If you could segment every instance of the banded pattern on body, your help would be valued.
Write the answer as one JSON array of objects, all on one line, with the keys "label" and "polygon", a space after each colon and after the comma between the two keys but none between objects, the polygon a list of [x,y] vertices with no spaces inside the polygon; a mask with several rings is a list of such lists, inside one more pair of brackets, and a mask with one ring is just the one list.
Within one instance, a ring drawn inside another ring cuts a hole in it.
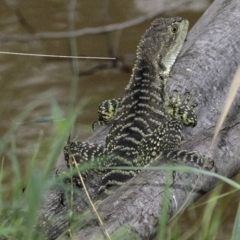
[{"label": "banded pattern on body", "polygon": [[[129,166],[146,166],[162,153],[174,160],[174,156],[177,161],[183,160],[199,162],[204,162],[206,158],[200,157],[198,153],[178,150],[181,140],[181,136],[182,124],[189,126],[195,126],[197,121],[196,115],[194,111],[194,106],[189,106],[189,96],[183,102],[178,94],[173,98],[169,98],[165,89],[168,76],[177,56],[181,49],[187,34],[188,25],[188,21],[181,18],[171,18],[169,19],[156,19],[142,37],[137,50],[137,58],[129,84],[126,88],[125,93],[122,99],[104,101],[99,107],[99,121],[93,124],[93,128],[97,125],[101,125],[106,122],[112,121],[112,126],[106,139],[105,146],[99,146],[87,143],[77,142],[72,142],[69,147],[70,151],[76,158],[78,163],[85,161],[94,161],[97,157],[96,167],[101,169],[97,171],[102,175],[102,185],[98,191],[106,191],[110,185],[119,185],[133,176],[139,171],[109,170],[100,167]],[[70,160],[68,149],[66,146],[64,150],[66,160],[68,164]]]}]

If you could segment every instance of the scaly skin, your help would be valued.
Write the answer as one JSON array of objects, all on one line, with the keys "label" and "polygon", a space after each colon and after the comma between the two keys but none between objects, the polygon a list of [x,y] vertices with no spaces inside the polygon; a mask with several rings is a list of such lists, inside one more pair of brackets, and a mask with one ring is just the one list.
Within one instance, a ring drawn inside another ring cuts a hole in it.
[{"label": "scaly skin", "polygon": [[93,128],[105,122],[112,121],[112,126],[107,136],[105,146],[80,142],[71,142],[69,147],[64,147],[65,158],[68,165],[72,164],[68,149],[75,157],[78,163],[89,161],[94,161],[97,173],[101,174],[102,178],[102,185],[99,190],[107,192],[107,188],[112,185],[121,185],[123,182],[136,175],[137,171],[101,169],[103,167],[126,166],[146,166],[160,155],[164,154],[173,161],[192,161],[197,163],[202,166],[206,165],[209,170],[213,165],[213,161],[195,152],[191,152],[178,150],[181,140],[182,123],[188,126],[195,126],[197,122],[197,118],[193,106],[188,105],[190,97],[186,97],[185,101],[181,101],[179,94],[174,98],[169,98],[166,89],[166,83],[171,69],[181,49],[187,35],[188,21],[181,18],[171,18],[169,19],[156,19],[142,37],[137,52],[137,58],[129,84],[126,88],[125,93],[122,99],[105,101],[99,106],[99,122],[93,123]]}]

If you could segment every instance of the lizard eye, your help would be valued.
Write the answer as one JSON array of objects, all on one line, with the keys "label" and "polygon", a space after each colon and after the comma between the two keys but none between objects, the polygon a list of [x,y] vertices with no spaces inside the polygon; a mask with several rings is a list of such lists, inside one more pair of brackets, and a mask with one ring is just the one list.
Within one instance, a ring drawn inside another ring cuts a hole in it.
[{"label": "lizard eye", "polygon": [[176,33],[178,32],[178,26],[176,25],[172,25],[171,28],[171,32],[175,34]]}]

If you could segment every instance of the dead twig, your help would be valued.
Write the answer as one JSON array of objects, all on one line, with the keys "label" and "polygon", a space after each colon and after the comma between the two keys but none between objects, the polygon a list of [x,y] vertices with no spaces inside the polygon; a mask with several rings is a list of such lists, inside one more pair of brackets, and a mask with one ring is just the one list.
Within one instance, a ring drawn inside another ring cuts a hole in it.
[{"label": "dead twig", "polygon": [[167,6],[163,9],[156,9],[156,10],[136,18],[123,22],[114,24],[110,24],[105,26],[97,27],[88,27],[81,29],[72,31],[54,32],[44,32],[33,34],[16,34],[12,35],[0,34],[0,41],[30,41],[42,39],[55,39],[62,38],[81,37],[79,36],[98,34],[109,32],[117,30],[120,30],[135,26],[153,18],[160,14],[162,14],[171,11],[178,8],[184,4],[186,4],[190,2],[190,0],[183,0],[174,3]]}]

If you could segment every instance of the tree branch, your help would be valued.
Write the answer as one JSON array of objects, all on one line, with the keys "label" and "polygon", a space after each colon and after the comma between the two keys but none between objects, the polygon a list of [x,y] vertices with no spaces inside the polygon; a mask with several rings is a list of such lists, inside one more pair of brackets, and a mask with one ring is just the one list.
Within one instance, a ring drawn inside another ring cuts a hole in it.
[{"label": "tree branch", "polygon": [[[182,92],[190,91],[195,101],[199,103],[197,110],[198,118],[198,125],[193,129],[184,129],[185,139],[182,145],[183,149],[197,150],[202,154],[206,154],[211,142],[215,126],[225,99],[234,74],[240,61],[240,38],[239,34],[240,10],[240,0],[216,0],[209,8],[190,32],[183,50],[174,67],[169,82],[169,91],[177,89]],[[105,224],[106,230],[111,234],[119,234],[119,228],[125,239],[149,239],[156,234],[157,227],[163,218],[165,209],[163,205],[166,198],[166,181],[170,172],[159,170],[147,170],[142,172],[122,186],[113,194],[97,204],[97,209]],[[238,94],[230,111],[218,138],[212,157],[215,161],[216,168],[219,174],[230,177],[234,176],[240,169],[239,145],[240,141],[240,108],[240,94]],[[174,182],[169,189],[169,199],[167,211],[167,220],[171,219],[177,212],[188,197],[186,207],[217,184],[217,179],[201,174],[201,179],[195,189],[196,173],[182,173],[177,171]],[[59,202],[61,191],[56,189],[49,192],[44,201],[39,216],[40,224],[50,239],[54,239],[69,227],[68,214],[68,209]],[[74,226],[74,232],[78,239],[100,239],[103,235],[98,223],[87,211],[84,215],[84,222],[80,221]],[[74,196],[74,208],[75,217],[79,216],[88,205],[80,193]],[[109,128],[102,128],[87,140],[93,142],[103,142]],[[93,199],[97,196],[96,189],[91,187],[92,182],[100,180],[94,176],[86,182]],[[165,161],[162,157],[153,164],[156,166],[163,165]],[[59,168],[65,168],[64,163]]]},{"label": "tree branch", "polygon": [[172,3],[174,4],[170,4],[163,9],[157,9],[142,16],[123,22],[114,24],[110,24],[105,26],[97,27],[88,27],[86,28],[73,31],[61,32],[43,32],[29,35],[17,34],[12,35],[0,34],[0,40],[3,41],[29,41],[43,39],[57,39],[62,38],[81,37],[79,36],[98,34],[109,32],[117,30],[120,30],[135,26],[153,18],[160,14],[162,14],[171,11],[180,7],[184,4],[191,2],[191,0],[182,0]]}]

